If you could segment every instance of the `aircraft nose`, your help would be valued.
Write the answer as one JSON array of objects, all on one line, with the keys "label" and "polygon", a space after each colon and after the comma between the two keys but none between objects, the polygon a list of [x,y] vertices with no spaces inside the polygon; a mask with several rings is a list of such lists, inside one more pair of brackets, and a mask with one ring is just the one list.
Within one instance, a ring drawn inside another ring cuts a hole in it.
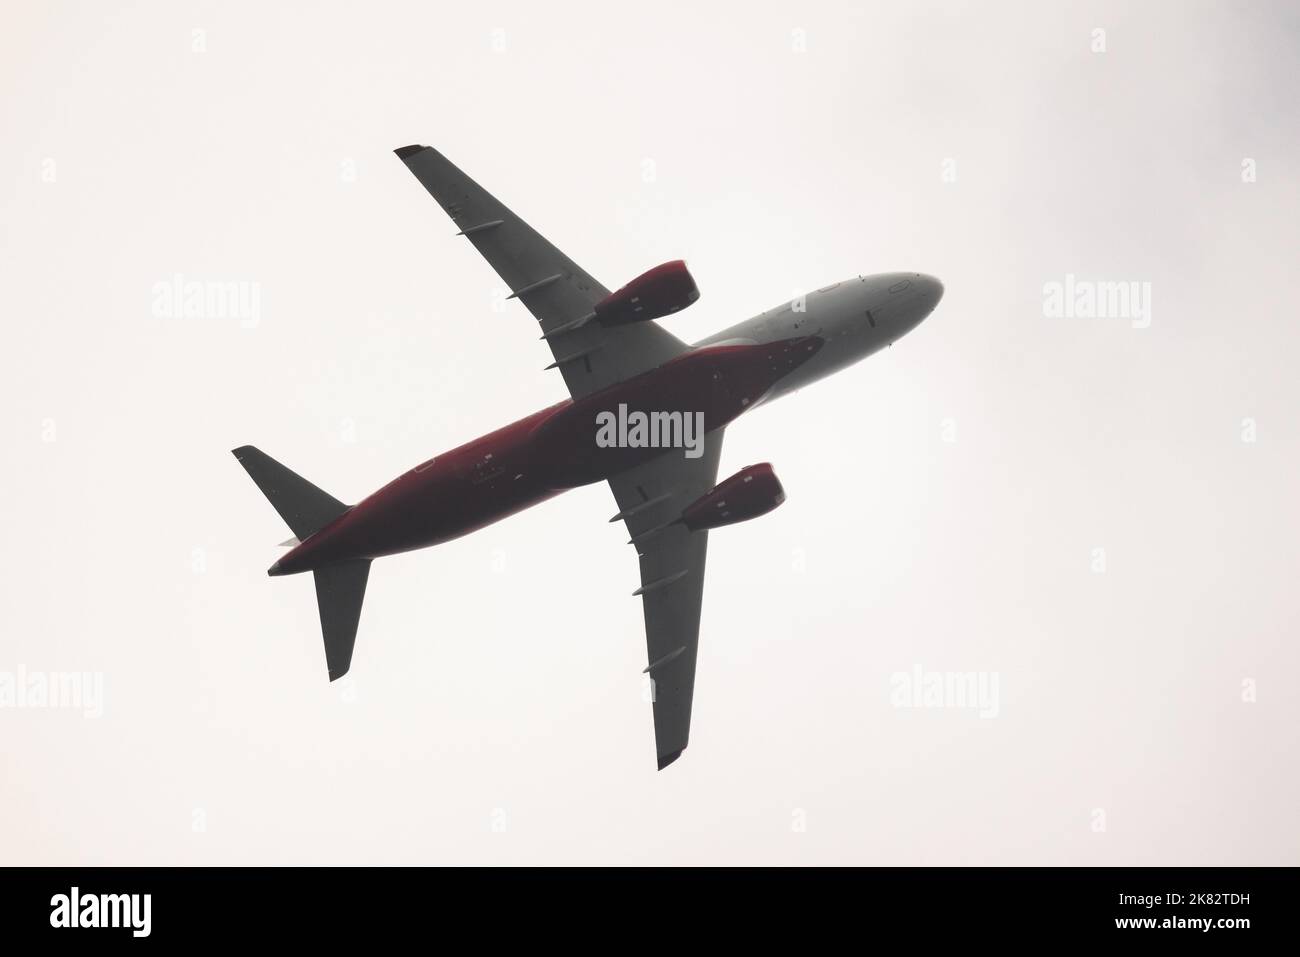
[{"label": "aircraft nose", "polygon": [[917,297],[924,310],[924,315],[928,315],[938,304],[944,293],[943,283],[937,278],[929,275],[919,274],[914,281],[917,288]]}]

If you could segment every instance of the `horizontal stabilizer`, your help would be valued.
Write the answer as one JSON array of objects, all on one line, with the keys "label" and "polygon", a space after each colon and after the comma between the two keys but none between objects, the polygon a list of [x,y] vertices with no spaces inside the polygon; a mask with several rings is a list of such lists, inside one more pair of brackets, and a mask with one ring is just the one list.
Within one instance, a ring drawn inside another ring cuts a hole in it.
[{"label": "horizontal stabilizer", "polygon": [[371,562],[366,559],[322,567],[313,571],[330,681],[336,680],[349,670]]},{"label": "horizontal stabilizer", "polygon": [[252,446],[243,446],[232,451],[235,456],[299,540],[305,539],[345,512],[348,507]]}]

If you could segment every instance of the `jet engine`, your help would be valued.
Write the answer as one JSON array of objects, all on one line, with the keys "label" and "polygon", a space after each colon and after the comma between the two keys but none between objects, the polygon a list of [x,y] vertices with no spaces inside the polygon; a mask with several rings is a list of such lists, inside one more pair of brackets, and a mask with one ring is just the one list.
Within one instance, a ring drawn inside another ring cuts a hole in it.
[{"label": "jet engine", "polygon": [[770,463],[762,463],[743,468],[688,506],[682,513],[681,522],[692,531],[715,528],[748,520],[770,512],[785,501],[785,492]]},{"label": "jet engine", "polygon": [[656,319],[672,314],[694,303],[699,297],[699,291],[683,260],[676,260],[654,267],[603,299],[594,306],[595,320],[606,326],[615,326]]}]

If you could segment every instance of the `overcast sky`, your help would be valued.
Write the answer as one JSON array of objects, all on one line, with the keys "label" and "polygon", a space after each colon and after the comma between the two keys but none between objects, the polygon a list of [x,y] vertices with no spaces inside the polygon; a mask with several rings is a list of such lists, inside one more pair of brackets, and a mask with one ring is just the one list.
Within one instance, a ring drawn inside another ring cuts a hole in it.
[{"label": "overcast sky", "polygon": [[[1300,864],[1297,671],[1300,667],[1298,289],[1300,17],[1290,3],[670,4],[305,4],[30,4],[8,14],[0,45],[0,275],[7,329],[0,418],[5,434],[0,675],[89,673],[94,707],[0,706],[0,862],[13,864],[378,863]],[[266,577],[288,531],[228,451],[251,442],[344,501],[356,501],[413,464],[565,397],[536,328],[391,150],[413,142],[435,145],[611,289],[665,259],[687,258],[703,298],[665,325],[691,342],[817,286],[862,273],[913,270],[939,275],[948,292],[934,315],[893,348],[730,427],[721,472],[769,460],[789,495],[775,513],[711,536],[691,744],[679,762],[656,773],[635,557],[605,485],[582,488],[458,542],[374,563],[350,677],[328,684],[311,579]],[[243,315],[189,317],[163,300],[178,281],[235,282],[250,296]],[[916,676],[976,675],[988,693],[982,707],[903,707]],[[1052,289],[1136,283],[1117,316],[1050,315]]]}]

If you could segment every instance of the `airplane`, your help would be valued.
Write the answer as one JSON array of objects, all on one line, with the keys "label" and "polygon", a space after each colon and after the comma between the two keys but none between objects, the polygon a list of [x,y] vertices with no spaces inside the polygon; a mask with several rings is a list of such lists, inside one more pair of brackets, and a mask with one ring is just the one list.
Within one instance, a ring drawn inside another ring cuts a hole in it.
[{"label": "airplane", "polygon": [[[640,584],[632,594],[642,598],[658,770],[677,760],[688,745],[709,530],[765,515],[785,500],[783,488],[769,463],[754,464],[717,483],[723,434],[735,418],[884,349],[919,325],[937,306],[945,289],[938,279],[921,273],[899,272],[854,277],[785,303],[689,346],[655,322],[695,303],[700,291],[683,261],[662,263],[612,293],[433,148],[415,144],[394,151],[424,187],[538,322],[570,398],[417,465],[355,505],[347,506],[250,445],[232,452],[292,531],[289,550],[267,570],[271,576],[313,572],[330,681],[349,669],[371,562],[377,558],[450,541],[576,487],[608,481],[618,508],[610,522],[624,521],[640,561]],[[700,433],[687,445],[692,422]],[[601,430],[617,415],[618,428]]]}]

